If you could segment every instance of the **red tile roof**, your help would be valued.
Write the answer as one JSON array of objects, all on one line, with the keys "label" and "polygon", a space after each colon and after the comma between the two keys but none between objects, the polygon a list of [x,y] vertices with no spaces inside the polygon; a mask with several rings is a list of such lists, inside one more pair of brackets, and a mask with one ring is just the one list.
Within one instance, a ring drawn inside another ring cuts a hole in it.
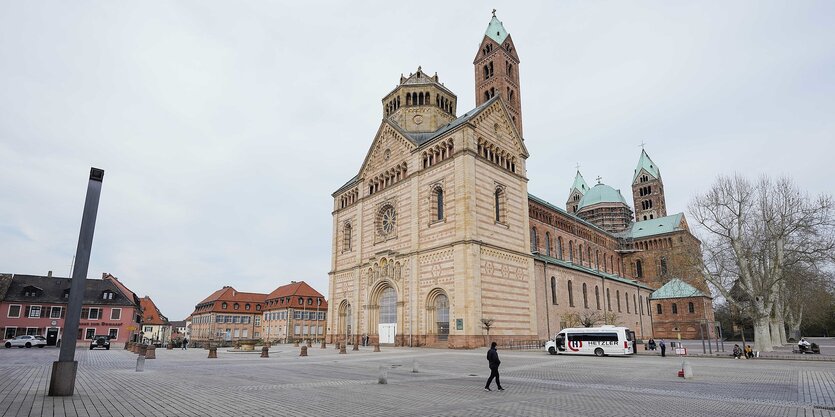
[{"label": "red tile roof", "polygon": [[[327,310],[327,302],[324,296],[303,281],[299,281],[284,285],[279,287],[268,295],[266,297],[268,309],[308,306],[306,299],[310,298],[323,300],[318,306],[318,309]],[[290,301],[282,304],[278,301],[283,298]],[[313,301],[312,308],[317,308],[316,301]],[[302,297],[302,303],[299,302],[299,297]]]},{"label": "red tile roof", "polygon": [[163,315],[161,313],[152,300],[147,295],[139,301],[142,309],[142,324],[159,325],[164,325],[168,324],[168,319]]},{"label": "red tile roof", "polygon": [[[204,313],[209,311],[216,312],[225,312],[244,313],[259,314],[263,306],[267,294],[259,293],[239,292],[230,286],[226,286],[221,289],[216,291],[195,306],[195,310],[192,315]],[[238,308],[234,308],[237,304]],[[245,308],[249,305],[249,309]]]}]

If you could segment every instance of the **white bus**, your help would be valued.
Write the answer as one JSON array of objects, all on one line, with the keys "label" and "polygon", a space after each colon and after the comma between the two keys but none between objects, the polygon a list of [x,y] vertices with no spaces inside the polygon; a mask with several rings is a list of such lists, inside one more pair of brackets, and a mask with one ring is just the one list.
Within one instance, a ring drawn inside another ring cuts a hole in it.
[{"label": "white bus", "polygon": [[626,327],[619,327],[608,325],[599,327],[577,328],[567,328],[560,331],[553,340],[546,342],[544,349],[552,355],[561,354],[574,354],[602,356],[607,355],[630,355],[635,353],[635,333]]}]

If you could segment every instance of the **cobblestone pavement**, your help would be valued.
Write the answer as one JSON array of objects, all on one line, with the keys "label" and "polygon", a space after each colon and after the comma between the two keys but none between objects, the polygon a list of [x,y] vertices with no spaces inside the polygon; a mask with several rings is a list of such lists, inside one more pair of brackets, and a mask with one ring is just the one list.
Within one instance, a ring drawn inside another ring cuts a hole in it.
[{"label": "cobblestone pavement", "polygon": [[[500,351],[503,392],[481,390],[489,373],[484,349],[467,351],[397,348],[383,348],[383,352],[373,353],[371,347],[341,355],[330,345],[327,349],[311,348],[309,357],[298,357],[299,348],[283,345],[273,347],[270,358],[218,349],[218,359],[207,359],[207,350],[157,350],[157,359],[145,361],[145,372],[135,373],[136,355],[123,350],[78,350],[79,372],[74,397],[48,397],[46,393],[52,361],[57,359],[58,349],[0,349],[0,413],[4,416],[203,416],[207,415],[322,416],[661,416],[835,416],[835,364],[828,362],[744,360],[721,358],[690,358],[695,377],[688,381],[675,376],[681,365],[681,358],[641,355],[633,357],[583,357],[551,356],[541,352]],[[387,372],[388,385],[377,384],[381,367]],[[419,372],[412,372],[416,360]]]}]

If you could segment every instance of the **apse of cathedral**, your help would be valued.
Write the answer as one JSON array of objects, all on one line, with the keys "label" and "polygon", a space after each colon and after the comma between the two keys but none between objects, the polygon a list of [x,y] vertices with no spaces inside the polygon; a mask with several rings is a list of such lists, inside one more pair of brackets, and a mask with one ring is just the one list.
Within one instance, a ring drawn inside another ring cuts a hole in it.
[{"label": "apse of cathedral", "polygon": [[519,56],[512,37],[494,13],[473,59],[476,107],[459,115],[456,95],[444,86],[437,73],[428,73],[421,67],[400,78],[394,89],[382,98],[382,120],[356,175],[334,193],[332,251],[329,290],[328,339],[353,344],[366,337],[373,343],[413,346],[480,347],[495,341],[546,340],[579,317],[594,317],[598,324],[616,324],[632,328],[639,338],[699,335],[699,320],[713,321],[710,294],[693,266],[699,255],[699,241],[690,233],[683,213],[667,216],[660,170],[644,151],[641,155],[632,180],[634,213],[620,191],[599,182],[590,188],[578,170],[564,210],[527,193],[526,150],[522,129]]}]

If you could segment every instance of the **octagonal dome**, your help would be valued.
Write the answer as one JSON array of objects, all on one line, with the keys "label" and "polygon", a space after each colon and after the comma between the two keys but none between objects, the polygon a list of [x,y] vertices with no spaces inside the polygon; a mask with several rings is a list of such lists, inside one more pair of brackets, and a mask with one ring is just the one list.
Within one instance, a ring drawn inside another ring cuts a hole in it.
[{"label": "octagonal dome", "polygon": [[605,184],[598,183],[587,192],[585,194],[580,201],[577,210],[600,203],[621,203],[628,206],[626,201],[619,191]]}]

